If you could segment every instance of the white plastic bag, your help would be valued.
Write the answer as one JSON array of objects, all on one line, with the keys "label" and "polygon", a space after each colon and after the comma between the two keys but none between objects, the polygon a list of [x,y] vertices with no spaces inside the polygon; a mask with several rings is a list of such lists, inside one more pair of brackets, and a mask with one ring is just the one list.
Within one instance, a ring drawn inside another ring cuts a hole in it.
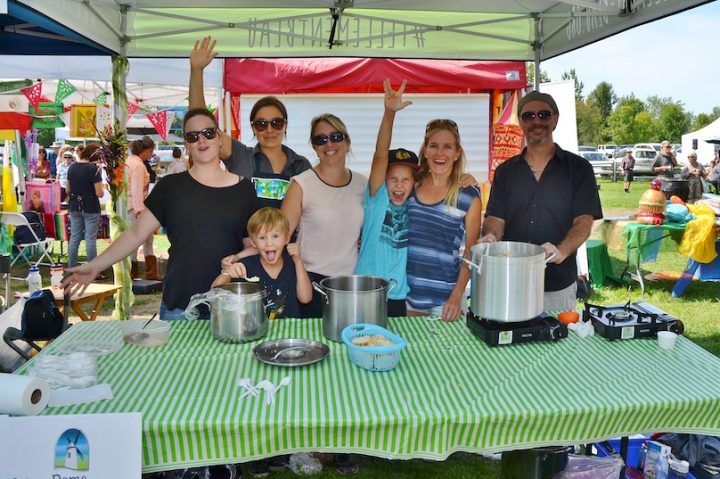
[{"label": "white plastic bag", "polygon": [[[21,330],[21,320],[22,314],[26,300],[23,298],[19,298],[14,305],[9,308],[0,315],[0,335],[4,334],[8,327],[14,327]],[[0,341],[0,367],[6,371],[13,371],[19,364],[22,358],[3,341]],[[27,343],[21,341],[14,343],[26,352],[32,349]]]},{"label": "white plastic bag", "polygon": [[618,456],[601,457],[569,454],[568,459],[568,463],[564,471],[559,473],[555,474],[554,479],[617,479],[624,464],[622,458]]}]

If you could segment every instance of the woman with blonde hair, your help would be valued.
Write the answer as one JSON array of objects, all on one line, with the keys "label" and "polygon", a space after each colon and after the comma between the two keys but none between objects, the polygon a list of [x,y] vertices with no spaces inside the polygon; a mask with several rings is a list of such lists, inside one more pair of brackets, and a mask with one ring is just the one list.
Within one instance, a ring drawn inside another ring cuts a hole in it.
[{"label": "woman with blonde hair", "polygon": [[479,190],[474,186],[460,187],[460,178],[465,169],[465,154],[461,144],[458,125],[451,119],[435,119],[427,124],[423,143],[420,150],[420,178],[413,193],[408,200],[409,225],[407,271],[410,292],[407,299],[408,315],[427,315],[438,316],[445,321],[456,321],[462,313],[462,302],[470,275],[468,268],[462,264],[459,257],[464,237],[466,257],[479,236],[481,225],[481,200]]},{"label": "woman with blonde hair", "polygon": [[[351,140],[345,124],[333,114],[323,114],[311,120],[311,142],[319,160],[318,164],[292,178],[281,208],[290,222],[290,231],[298,230],[297,240],[300,245],[300,255],[312,280],[318,282],[330,276],[352,275],[358,259],[358,244],[364,216],[363,199],[367,178],[346,168],[346,158],[350,150]],[[311,303],[301,306],[303,317],[322,317],[322,298],[316,292]]]}]

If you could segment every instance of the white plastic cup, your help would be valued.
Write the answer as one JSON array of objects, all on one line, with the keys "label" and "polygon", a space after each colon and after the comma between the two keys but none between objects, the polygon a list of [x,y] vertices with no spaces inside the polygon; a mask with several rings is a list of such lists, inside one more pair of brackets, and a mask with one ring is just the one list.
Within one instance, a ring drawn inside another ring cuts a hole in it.
[{"label": "white plastic cup", "polygon": [[669,331],[660,331],[657,335],[658,341],[658,345],[662,348],[668,350],[674,348],[677,338],[677,334],[673,332]]}]

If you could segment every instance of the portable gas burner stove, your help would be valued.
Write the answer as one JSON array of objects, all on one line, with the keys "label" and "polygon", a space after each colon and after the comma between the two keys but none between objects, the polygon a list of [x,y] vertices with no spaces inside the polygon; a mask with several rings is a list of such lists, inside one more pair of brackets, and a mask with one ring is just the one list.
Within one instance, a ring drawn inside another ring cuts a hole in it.
[{"label": "portable gas burner stove", "polygon": [[586,303],[583,313],[583,321],[591,320],[596,333],[608,339],[627,339],[651,337],[656,337],[658,331],[671,331],[681,335],[684,330],[684,324],[677,318],[673,317],[656,307],[646,302],[628,303],[621,305],[599,306]]},{"label": "portable gas burner stove", "polygon": [[490,346],[494,346],[527,342],[556,340],[568,337],[568,328],[553,317],[542,315],[530,320],[521,322],[500,322],[480,318],[470,311],[467,312],[467,325],[472,334],[478,337]]}]

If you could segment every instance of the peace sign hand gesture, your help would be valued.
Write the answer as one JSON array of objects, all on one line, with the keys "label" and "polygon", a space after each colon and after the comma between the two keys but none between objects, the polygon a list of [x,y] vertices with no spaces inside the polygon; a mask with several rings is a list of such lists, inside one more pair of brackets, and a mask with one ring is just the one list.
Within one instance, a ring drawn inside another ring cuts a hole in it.
[{"label": "peace sign hand gesture", "polygon": [[405,108],[413,103],[412,101],[403,101],[402,96],[405,90],[407,82],[405,79],[397,90],[393,90],[389,80],[385,79],[383,83],[385,95],[384,104],[386,110],[396,112]]}]

